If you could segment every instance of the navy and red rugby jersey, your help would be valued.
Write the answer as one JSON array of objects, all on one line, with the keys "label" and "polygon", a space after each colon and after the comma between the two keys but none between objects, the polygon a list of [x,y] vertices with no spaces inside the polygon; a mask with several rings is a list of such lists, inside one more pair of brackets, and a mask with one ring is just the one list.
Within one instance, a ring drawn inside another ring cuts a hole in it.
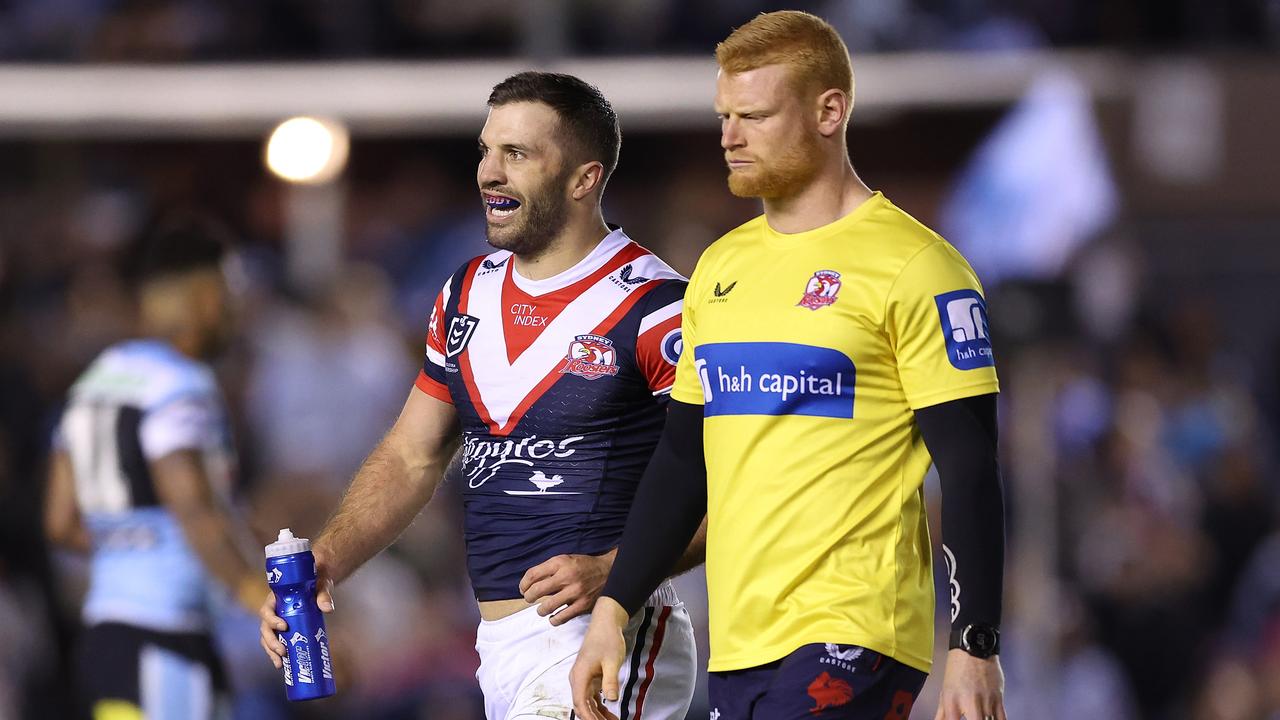
[{"label": "navy and red rugby jersey", "polygon": [[520,598],[518,584],[526,570],[558,554],[600,554],[617,546],[637,484],[658,440],[681,346],[680,319],[686,279],[616,228],[582,262],[554,277],[533,282],[514,272],[511,252],[502,251],[470,260],[447,281],[432,310],[423,369],[415,383],[419,389],[456,407],[463,432],[464,522],[470,579],[479,601]]}]

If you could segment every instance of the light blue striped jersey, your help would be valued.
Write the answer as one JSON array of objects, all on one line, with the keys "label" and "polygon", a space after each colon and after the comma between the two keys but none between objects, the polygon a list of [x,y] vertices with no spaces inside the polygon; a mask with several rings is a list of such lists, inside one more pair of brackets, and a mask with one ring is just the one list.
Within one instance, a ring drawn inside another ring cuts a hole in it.
[{"label": "light blue striped jersey", "polygon": [[73,468],[77,502],[91,536],[92,550],[90,584],[82,614],[86,624],[120,622],[159,631],[185,632],[205,630],[210,626],[210,595],[214,582],[186,541],[179,525],[158,499],[148,462],[178,450],[199,450],[217,501],[229,503],[234,457],[226,412],[212,370],[160,340],[125,341],[105,350],[73,385],[55,443],[68,453]]}]

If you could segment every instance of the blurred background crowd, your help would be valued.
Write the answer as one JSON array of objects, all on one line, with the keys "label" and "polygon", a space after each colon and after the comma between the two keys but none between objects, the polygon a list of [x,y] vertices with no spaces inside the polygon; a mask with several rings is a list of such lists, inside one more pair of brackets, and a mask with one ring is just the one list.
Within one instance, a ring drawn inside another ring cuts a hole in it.
[{"label": "blurred background crowd", "polygon": [[[1280,717],[1280,397],[1280,243],[1280,187],[1270,174],[1280,151],[1280,0],[1170,1],[829,0],[788,5],[821,13],[841,30],[855,56],[925,50],[954,53],[1085,46],[1127,52],[1117,70],[1139,74],[1131,92],[1103,94],[1069,68],[1035,77],[1011,102],[931,107],[853,117],[850,152],[863,179],[949,239],[969,257],[986,285],[1002,385],[1002,432],[1010,542],[1004,655],[1011,717],[1027,720],[1261,720]],[[0,136],[0,719],[72,717],[67,681],[85,562],[46,549],[39,523],[45,456],[67,387],[99,350],[134,333],[134,306],[117,269],[126,248],[152,219],[174,210],[198,210],[226,226],[237,242],[229,271],[242,331],[217,368],[236,421],[243,508],[264,542],[279,527],[317,533],[352,473],[397,412],[417,372],[429,306],[445,277],[485,247],[471,131],[458,134],[355,138],[338,189],[340,265],[320,280],[298,278],[290,226],[298,192],[263,168],[261,139]],[[731,28],[777,2],[441,2],[437,0],[213,2],[205,0],[0,0],[0,62],[178,62],[689,54],[705,55]],[[332,630],[341,691],[337,699],[288,708],[278,678],[258,649],[254,620],[228,611],[222,633],[241,718],[478,718],[474,608],[464,570],[458,498],[448,485],[398,543],[341,587]],[[622,160],[605,196],[608,217],[685,274],[715,238],[759,211],[726,191],[713,114],[705,126],[630,130],[625,112]],[[699,573],[679,585],[696,623],[706,625]],[[933,718],[936,675],[912,717]]]},{"label": "blurred background crowd", "polygon": [[[523,28],[532,21],[544,33],[560,36],[575,54],[702,52],[726,35],[725,26],[778,6],[767,0],[573,0],[569,2],[482,0],[460,3],[445,0],[320,0],[8,0],[0,4],[0,60],[93,61],[313,60],[319,58],[505,56],[528,51],[531,42]],[[1130,0],[1062,2],[1054,0],[806,0],[788,6],[820,14],[835,25],[850,44],[864,51],[987,47],[1031,42],[1067,46],[1275,48],[1280,41],[1280,13],[1274,0]]]}]

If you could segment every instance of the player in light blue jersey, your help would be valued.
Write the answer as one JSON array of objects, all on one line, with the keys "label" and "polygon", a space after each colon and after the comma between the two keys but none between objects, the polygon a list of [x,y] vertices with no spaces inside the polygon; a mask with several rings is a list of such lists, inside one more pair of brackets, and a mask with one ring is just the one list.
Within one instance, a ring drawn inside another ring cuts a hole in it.
[{"label": "player in light blue jersey", "polygon": [[55,436],[45,507],[45,530],[52,543],[90,555],[90,581],[82,612],[85,628],[77,655],[77,689],[95,720],[129,720],[134,718],[201,719],[215,717],[223,705],[224,675],[211,638],[211,601],[219,582],[249,609],[256,609],[266,586],[251,560],[253,544],[230,512],[229,497],[234,457],[226,413],[212,370],[203,362],[223,345],[230,327],[226,289],[221,270],[223,246],[209,230],[194,223],[161,229],[145,243],[141,257],[139,295],[143,339],[124,341],[105,350],[74,384]]}]

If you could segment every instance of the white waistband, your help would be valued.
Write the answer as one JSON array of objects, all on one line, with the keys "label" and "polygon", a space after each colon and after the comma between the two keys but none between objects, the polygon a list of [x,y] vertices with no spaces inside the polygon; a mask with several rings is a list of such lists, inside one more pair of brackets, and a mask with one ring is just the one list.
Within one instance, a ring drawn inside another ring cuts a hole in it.
[{"label": "white waistband", "polygon": [[[495,620],[481,620],[479,624],[482,633],[486,630],[496,630],[502,627],[522,625],[529,622],[539,627],[545,625],[549,626],[547,620],[537,615],[537,605],[532,606]],[[669,580],[665,580],[646,600],[645,607],[661,607],[678,605],[680,601],[674,588]],[[589,615],[580,617],[584,621],[589,619]]]},{"label": "white waistband", "polygon": [[679,599],[673,586],[669,580],[664,580],[660,586],[650,595],[646,602],[646,607],[653,607],[674,606],[680,603]]}]

